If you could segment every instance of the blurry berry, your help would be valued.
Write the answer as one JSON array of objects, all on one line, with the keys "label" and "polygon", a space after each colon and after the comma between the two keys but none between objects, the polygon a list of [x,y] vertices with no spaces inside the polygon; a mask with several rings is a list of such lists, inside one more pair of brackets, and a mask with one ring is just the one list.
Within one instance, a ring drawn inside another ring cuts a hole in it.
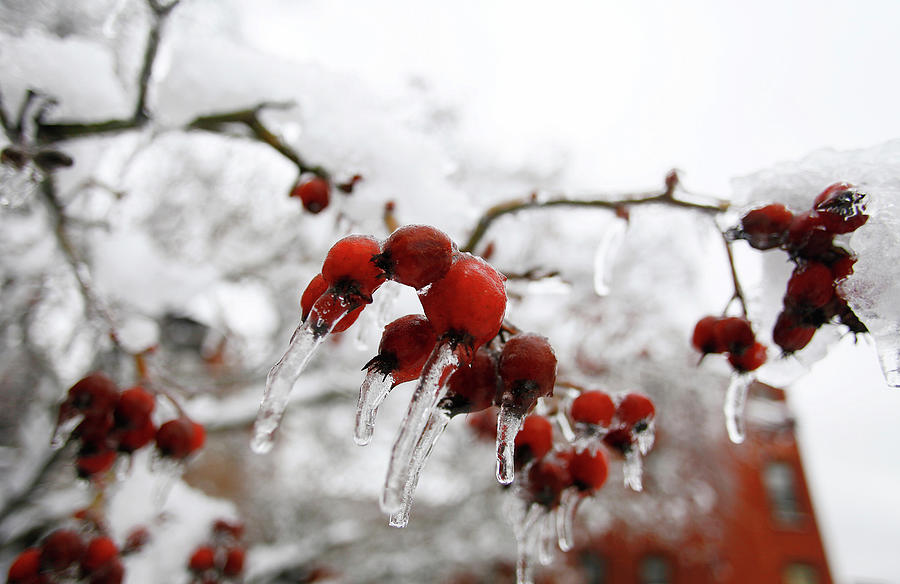
[{"label": "blurry berry", "polygon": [[746,318],[736,317],[723,317],[714,324],[713,330],[715,341],[717,347],[724,347],[727,352],[736,353],[741,353],[751,346],[755,343],[755,336],[749,322]]},{"label": "blurry berry", "polygon": [[64,529],[58,529],[45,538],[41,546],[40,564],[42,569],[49,570],[63,570],[80,561],[85,551],[85,545],[80,535],[75,531]]},{"label": "blurry berry", "polygon": [[105,472],[111,469],[117,457],[117,453],[114,449],[93,450],[85,453],[83,448],[76,459],[76,469],[79,477],[87,479]]},{"label": "blurry berry", "polygon": [[469,254],[461,253],[444,276],[419,295],[425,313],[439,335],[445,336],[454,343],[467,345],[473,350],[490,341],[499,332],[506,307],[507,300],[503,276],[483,260]]},{"label": "blurry berry", "polygon": [[546,338],[535,334],[523,333],[511,337],[504,345],[499,360],[499,374],[504,387],[501,402],[510,402],[515,404],[524,412],[530,411],[538,398],[551,396],[555,385],[557,360],[552,348]]},{"label": "blurry berry", "polygon": [[635,445],[636,438],[631,430],[627,427],[623,427],[612,430],[603,437],[603,442],[615,452],[623,456],[629,452]]},{"label": "blurry berry", "polygon": [[784,310],[779,315],[775,323],[772,334],[773,342],[780,347],[785,354],[790,354],[804,348],[812,339],[817,329],[816,327],[804,323],[798,315],[789,310]]},{"label": "blurry berry", "polygon": [[156,426],[149,417],[148,417],[141,426],[119,431],[116,434],[118,442],[118,449],[120,452],[131,453],[145,446],[154,440],[157,430]]},{"label": "blurry berry", "polygon": [[727,347],[718,340],[715,333],[716,325],[722,318],[714,316],[707,316],[700,319],[695,326],[691,341],[694,348],[704,354],[713,353],[721,353],[726,351]]},{"label": "blurry berry", "polygon": [[520,430],[515,439],[515,469],[520,469],[532,460],[543,458],[553,447],[553,428],[551,422],[542,416],[533,414],[526,417]]},{"label": "blurry berry", "polygon": [[739,236],[747,241],[754,249],[765,250],[777,247],[782,243],[793,220],[793,213],[782,204],[771,204],[763,207],[748,211],[742,218]]},{"label": "blurry berry", "polygon": [[761,366],[766,362],[767,356],[767,349],[765,345],[758,342],[739,354],[737,353],[730,353],[728,357],[729,362],[736,371],[741,372],[753,371]]},{"label": "blurry berry", "polygon": [[115,408],[115,419],[118,427],[127,427],[135,423],[139,425],[143,423],[145,419],[149,417],[155,406],[155,400],[154,396],[141,387],[137,386],[123,391],[120,396]]},{"label": "blurry berry", "polygon": [[111,538],[103,536],[99,536],[91,540],[88,544],[85,553],[81,560],[81,568],[84,573],[89,574],[95,572],[102,566],[118,558],[119,554],[118,548]]},{"label": "blurry berry", "polygon": [[60,408],[59,417],[60,422],[67,420],[80,413],[88,417],[104,416],[112,412],[118,400],[119,394],[118,388],[115,383],[102,373],[95,372],[76,382],[68,391],[67,397]]},{"label": "blurry berry", "polygon": [[15,558],[10,566],[8,573],[8,584],[30,584],[42,581],[39,576],[42,551],[38,548],[28,548],[23,551]]},{"label": "blurry berry", "polygon": [[133,529],[127,536],[122,550],[122,554],[127,554],[139,551],[150,541],[151,537],[147,527],[140,526]]},{"label": "blurry berry", "polygon": [[559,504],[562,491],[573,482],[566,464],[562,461],[556,460],[551,457],[544,457],[533,464],[529,469],[527,477],[527,487],[533,501],[551,509],[556,508]]},{"label": "blurry berry", "polygon": [[326,283],[336,292],[340,295],[353,295],[360,296],[365,303],[370,303],[372,294],[384,281],[385,277],[383,271],[372,262],[372,258],[381,252],[381,247],[378,241],[372,237],[360,235],[351,235],[341,239],[332,246],[324,260],[321,273]]},{"label": "blurry berry", "polygon": [[191,571],[196,572],[201,572],[212,569],[214,567],[215,559],[215,550],[209,546],[201,546],[196,548],[189,560],[188,566]]},{"label": "blurry berry", "polygon": [[786,307],[817,308],[821,307],[829,302],[834,294],[833,272],[824,264],[814,261],[810,261],[798,266],[794,271],[787,285],[787,291],[784,301]]},{"label": "blurry berry", "polygon": [[316,214],[320,212],[326,208],[330,201],[330,186],[328,181],[317,176],[306,179],[302,178],[292,189],[290,196],[301,199],[304,208],[311,213]]},{"label": "blurry berry", "polygon": [[655,416],[655,407],[652,401],[647,397],[639,393],[627,393],[619,404],[616,411],[618,419],[629,428],[634,428],[640,424],[645,424]]},{"label": "blurry berry", "polygon": [[616,407],[611,397],[604,392],[596,390],[582,392],[572,403],[571,408],[571,415],[574,422],[592,424],[604,427],[609,427],[615,414]]},{"label": "blurry berry", "polygon": [[227,577],[234,577],[239,575],[243,572],[246,552],[243,547],[235,547],[227,550],[225,562],[223,569],[223,574]]},{"label": "blurry berry", "polygon": [[418,378],[424,365],[437,342],[437,335],[429,320],[424,315],[409,315],[398,318],[385,327],[379,346],[378,354],[365,365],[364,369],[376,370],[383,375],[392,374],[395,385]]},{"label": "blurry berry", "polygon": [[182,417],[168,421],[161,425],[157,431],[156,438],[157,449],[164,456],[178,460],[182,460],[202,446],[205,438],[205,432],[202,426]]},{"label": "blurry berry", "polygon": [[497,434],[497,426],[498,408],[494,407],[490,407],[482,411],[468,415],[466,420],[469,427],[478,438],[491,442],[495,442]]},{"label": "blurry berry", "polygon": [[383,270],[388,278],[416,289],[421,289],[443,277],[452,265],[455,246],[445,233],[433,227],[422,225],[408,225],[395,230],[384,243],[383,252],[373,259],[374,263]]},{"label": "blurry berry", "polygon": [[239,522],[228,521],[223,519],[219,519],[214,522],[212,529],[215,536],[225,536],[237,540],[242,538],[244,531],[244,525]]},{"label": "blurry berry", "polygon": [[120,560],[117,558],[100,567],[97,571],[90,575],[89,584],[121,584],[124,577],[124,567]]},{"label": "blurry berry", "polygon": [[593,454],[588,448],[579,452],[572,451],[567,454],[568,469],[572,479],[572,483],[581,491],[592,492],[602,487],[608,477],[608,462],[607,457],[603,449],[597,449]]}]

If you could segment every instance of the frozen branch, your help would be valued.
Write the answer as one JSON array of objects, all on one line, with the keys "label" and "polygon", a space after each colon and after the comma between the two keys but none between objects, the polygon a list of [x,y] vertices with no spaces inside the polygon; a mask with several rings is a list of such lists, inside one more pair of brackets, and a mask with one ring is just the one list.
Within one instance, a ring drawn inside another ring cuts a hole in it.
[{"label": "frozen branch", "polygon": [[744,294],[736,268],[734,255],[731,246],[732,242],[727,238],[725,234],[720,231],[722,236],[728,260],[733,286],[733,293],[726,306],[726,311],[732,302],[737,301],[740,306],[742,316],[747,317],[747,307]]},{"label": "frozen branch", "polygon": [[561,207],[575,207],[598,208],[616,211],[639,205],[660,204],[696,210],[708,213],[720,213],[728,209],[728,203],[723,201],[712,203],[698,203],[675,198],[675,191],[678,185],[677,175],[670,173],[667,177],[664,190],[660,192],[643,193],[635,196],[620,198],[598,197],[582,199],[571,199],[563,197],[541,201],[534,195],[524,199],[518,199],[496,205],[487,210],[479,220],[469,239],[461,249],[462,251],[473,252],[493,223],[502,216],[532,209],[543,209]]}]

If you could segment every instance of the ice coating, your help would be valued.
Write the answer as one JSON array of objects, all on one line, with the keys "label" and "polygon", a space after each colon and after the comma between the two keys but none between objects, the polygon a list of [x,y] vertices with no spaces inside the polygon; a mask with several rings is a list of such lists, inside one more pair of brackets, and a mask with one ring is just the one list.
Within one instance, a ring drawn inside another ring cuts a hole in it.
[{"label": "ice coating", "polygon": [[595,251],[593,264],[594,272],[593,284],[595,293],[599,296],[607,296],[610,292],[613,266],[624,241],[627,223],[623,220],[616,220],[609,224],[607,228],[603,233]]},{"label": "ice coating", "polygon": [[626,487],[638,492],[643,491],[642,483],[643,465],[642,456],[640,452],[637,448],[631,447],[624,453],[625,459],[623,467],[624,483]]},{"label": "ice coating", "polygon": [[513,526],[517,543],[517,555],[516,570],[517,584],[533,584],[533,559],[537,554],[540,543],[540,525],[548,511],[542,505],[530,504],[520,518],[514,521]]},{"label": "ice coating", "polygon": [[392,514],[402,508],[403,494],[407,479],[411,475],[416,447],[438,403],[447,392],[446,382],[449,376],[459,365],[459,359],[450,342],[444,340],[437,345],[423,368],[391,453],[381,504],[384,511]]},{"label": "ice coating", "polygon": [[745,417],[746,404],[749,387],[755,378],[752,374],[734,372],[731,377],[726,393],[724,407],[726,427],[729,438],[733,443],[738,444],[744,442],[746,436]]},{"label": "ice coating", "polygon": [[400,509],[391,514],[389,525],[393,527],[403,528],[408,524],[414,493],[417,486],[420,474],[426,463],[437,441],[451,419],[450,414],[441,408],[437,408],[433,412],[423,433],[416,445],[413,457],[413,461],[405,481]]},{"label": "ice coating", "polygon": [[52,449],[57,450],[66,444],[71,435],[77,427],[84,419],[84,414],[79,413],[73,417],[58,423],[51,438],[50,445]]},{"label": "ice coating", "polygon": [[575,488],[568,488],[562,494],[559,507],[554,512],[556,523],[557,545],[564,552],[570,551],[574,546],[574,519],[580,504],[586,496]]},{"label": "ice coating", "polygon": [[515,455],[515,438],[521,428],[525,415],[519,407],[505,401],[501,406],[497,422],[497,436],[496,441],[497,459],[496,476],[498,481],[504,485],[512,483],[514,479],[515,469],[514,459]]},{"label": "ice coating", "polygon": [[646,427],[639,431],[634,432],[636,443],[642,455],[647,455],[652,448],[655,441],[655,420],[651,420],[647,423]]},{"label": "ice coating", "polygon": [[393,377],[390,373],[385,374],[374,368],[368,371],[361,386],[358,399],[356,421],[354,433],[354,441],[361,446],[369,443],[373,435],[377,410],[392,388],[394,381]]}]

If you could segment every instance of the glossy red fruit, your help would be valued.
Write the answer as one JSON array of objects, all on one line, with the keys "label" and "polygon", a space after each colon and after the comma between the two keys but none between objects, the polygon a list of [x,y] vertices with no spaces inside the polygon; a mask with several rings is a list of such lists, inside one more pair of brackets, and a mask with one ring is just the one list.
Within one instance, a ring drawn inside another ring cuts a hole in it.
[{"label": "glossy red fruit", "polygon": [[111,469],[117,457],[117,451],[111,448],[93,449],[87,451],[83,448],[76,459],[76,470],[79,477],[86,479],[103,473]]},{"label": "glossy red fruit", "polygon": [[832,270],[824,264],[816,261],[809,261],[799,265],[794,271],[788,282],[784,303],[788,307],[797,307],[805,309],[814,309],[826,305],[834,295],[834,283]]},{"label": "glossy red fruit", "polygon": [[655,407],[652,401],[645,395],[638,393],[628,393],[622,399],[617,408],[616,413],[619,420],[629,428],[632,428],[641,423],[646,423],[653,419],[655,415]]},{"label": "glossy red fruit", "polygon": [[417,289],[421,289],[443,277],[447,272],[453,262],[455,246],[450,238],[444,233],[436,228],[424,225],[408,225],[395,230],[384,243],[382,253],[373,259],[376,265],[383,269],[388,278]]},{"label": "glossy red fruit", "polygon": [[328,286],[340,295],[351,295],[358,296],[361,302],[370,303],[372,294],[385,280],[384,272],[371,261],[374,256],[378,255],[381,251],[380,243],[374,237],[361,235],[351,235],[343,238],[334,244],[327,254],[323,264],[321,273]]},{"label": "glossy red fruit", "polygon": [[499,381],[496,356],[483,346],[477,351],[474,359],[471,364],[461,366],[449,377],[447,395],[441,405],[453,415],[476,412],[487,409],[493,404],[499,390]]},{"label": "glossy red fruit", "polygon": [[191,571],[196,572],[202,572],[213,568],[215,563],[215,550],[210,546],[200,546],[194,550],[189,560],[188,566]]},{"label": "glossy red fruit", "polygon": [[157,428],[150,418],[148,417],[141,426],[120,430],[115,433],[117,443],[117,447],[120,452],[131,453],[147,445],[155,439]]},{"label": "glossy red fruit", "polygon": [[788,235],[783,246],[785,250],[789,252],[792,257],[797,258],[825,261],[833,254],[834,246],[834,233],[827,231],[823,226],[821,216],[814,212],[810,212],[796,216],[789,230]]},{"label": "glossy red fruit", "polygon": [[245,557],[246,553],[244,548],[240,547],[234,547],[227,550],[226,554],[225,563],[223,569],[223,574],[227,577],[234,577],[240,575],[244,569]]},{"label": "glossy red fruit", "polygon": [[579,452],[570,451],[566,458],[573,485],[581,491],[592,492],[602,487],[608,476],[608,459],[603,449],[598,449],[592,453],[588,448]]},{"label": "glossy red fruit", "polygon": [[773,342],[780,347],[785,354],[790,354],[802,349],[810,343],[817,329],[816,327],[803,322],[800,316],[789,310],[784,310],[779,315],[775,323],[772,334]]},{"label": "glossy red fruit", "polygon": [[720,319],[715,323],[713,328],[716,345],[718,347],[724,347],[727,352],[736,353],[741,353],[751,346],[755,343],[755,336],[748,320],[740,317],[725,317]]},{"label": "glossy red fruit", "polygon": [[83,573],[89,574],[95,572],[104,565],[118,558],[119,554],[118,548],[111,538],[104,536],[99,536],[92,539],[88,544],[81,560],[81,569]]},{"label": "glossy red fruit", "polygon": [[101,372],[95,372],[78,381],[68,390],[67,397],[60,409],[59,417],[61,422],[71,418],[80,413],[88,417],[102,416],[112,412],[119,398],[119,390],[115,383]]},{"label": "glossy red fruit", "polygon": [[[321,274],[317,274],[308,284],[301,297],[301,320],[305,322],[314,304],[328,289],[328,285]],[[338,322],[332,332],[337,333],[345,331],[357,320],[366,304],[362,304],[357,308],[353,310]]]},{"label": "glossy red fruit", "polygon": [[474,349],[490,341],[499,332],[506,307],[507,298],[504,283],[505,278],[484,260],[466,253],[460,253],[443,278],[435,282],[419,296],[425,313],[439,335],[443,335],[455,343],[464,344]]},{"label": "glossy red fruit", "polygon": [[65,529],[59,529],[47,536],[41,546],[40,566],[43,570],[63,570],[80,561],[85,551],[85,545],[80,535],[76,531]]},{"label": "glossy red fruit", "polygon": [[115,416],[117,422],[121,421],[125,425],[134,420],[142,421],[152,413],[155,407],[155,397],[142,387],[137,386],[125,390],[121,393],[115,408]]},{"label": "glossy red fruit", "polygon": [[540,397],[552,396],[556,377],[557,359],[548,339],[539,335],[528,333],[520,333],[508,339],[501,352],[498,365],[498,370],[503,387],[501,402],[514,403],[525,412],[529,411]]},{"label": "glossy red fruit", "polygon": [[572,401],[571,410],[571,415],[574,422],[598,425],[604,427],[609,427],[616,412],[616,407],[611,397],[607,393],[597,390],[584,391]]},{"label": "glossy red fruit", "polygon": [[848,252],[843,252],[829,265],[832,272],[832,278],[835,283],[839,282],[853,274],[855,265],[857,258]]},{"label": "glossy red fruit", "polygon": [[793,213],[782,204],[771,204],[763,207],[748,211],[741,219],[740,237],[747,240],[750,245],[756,249],[765,250],[779,246],[784,240],[793,220]]},{"label": "glossy red fruit", "polygon": [[556,459],[552,457],[545,457],[536,461],[529,469],[527,476],[527,487],[533,502],[542,505],[551,509],[556,508],[559,504],[562,491],[573,482],[565,461]]},{"label": "glossy red fruit", "polygon": [[767,359],[767,347],[761,343],[757,342],[742,353],[729,353],[728,358],[729,362],[736,371],[741,372],[753,371],[763,365]]},{"label": "glossy red fruit", "polygon": [[478,438],[492,443],[496,441],[497,431],[498,408],[494,407],[488,407],[490,408],[468,415],[466,419],[468,426]]},{"label": "glossy red fruit", "polygon": [[525,418],[521,428],[515,438],[515,468],[519,469],[532,460],[541,459],[552,450],[553,442],[553,426],[547,418],[533,414]]},{"label": "glossy red fruit", "polygon": [[418,378],[424,365],[437,342],[437,334],[428,319],[422,315],[409,315],[398,318],[385,327],[379,346],[378,354],[365,365],[364,369],[375,370],[384,375],[392,374],[395,385]]},{"label": "glossy red fruit", "polygon": [[28,548],[23,551],[15,558],[10,566],[8,573],[8,584],[24,584],[38,581],[42,551],[38,548]]},{"label": "glossy red fruit", "polygon": [[156,435],[156,445],[161,455],[178,460],[184,459],[202,446],[205,439],[205,432],[202,426],[184,417],[167,421],[158,428]]},{"label": "glossy red fruit", "polygon": [[695,326],[691,341],[694,348],[704,354],[713,353],[721,353],[726,351],[727,347],[718,340],[715,331],[717,323],[722,319],[720,317],[712,316],[707,316],[700,319]]},{"label": "glossy red fruit", "polygon": [[831,185],[816,197],[812,211],[818,215],[820,223],[825,230],[833,234],[842,234],[854,231],[867,222],[868,216],[865,212],[865,204],[866,194],[859,192],[852,184],[840,182]]},{"label": "glossy red fruit", "polygon": [[330,185],[328,181],[318,176],[307,178],[302,178],[292,189],[289,197],[300,198],[305,209],[311,213],[316,214],[328,207],[330,200]]}]

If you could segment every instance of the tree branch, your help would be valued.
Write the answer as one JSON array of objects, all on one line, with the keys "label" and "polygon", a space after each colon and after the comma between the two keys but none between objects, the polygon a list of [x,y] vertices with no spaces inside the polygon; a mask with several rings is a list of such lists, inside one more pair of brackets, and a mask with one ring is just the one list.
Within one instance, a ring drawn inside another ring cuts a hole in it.
[{"label": "tree branch", "polygon": [[582,207],[606,209],[615,211],[634,206],[654,204],[662,204],[710,213],[719,213],[728,209],[728,203],[723,201],[713,204],[696,203],[676,198],[674,193],[678,184],[677,177],[671,172],[666,181],[666,187],[662,192],[641,194],[619,198],[598,197],[587,199],[570,199],[562,197],[538,202],[536,196],[501,203],[487,210],[479,220],[466,244],[461,247],[461,251],[472,252],[495,221],[504,215],[517,213],[525,210],[561,207]]},{"label": "tree branch", "polygon": [[742,316],[746,317],[748,313],[744,294],[737,272],[733,251],[731,246],[731,242],[725,234],[719,231],[722,237],[727,255],[734,291],[726,306],[725,313],[733,301],[738,301],[741,309]]}]

